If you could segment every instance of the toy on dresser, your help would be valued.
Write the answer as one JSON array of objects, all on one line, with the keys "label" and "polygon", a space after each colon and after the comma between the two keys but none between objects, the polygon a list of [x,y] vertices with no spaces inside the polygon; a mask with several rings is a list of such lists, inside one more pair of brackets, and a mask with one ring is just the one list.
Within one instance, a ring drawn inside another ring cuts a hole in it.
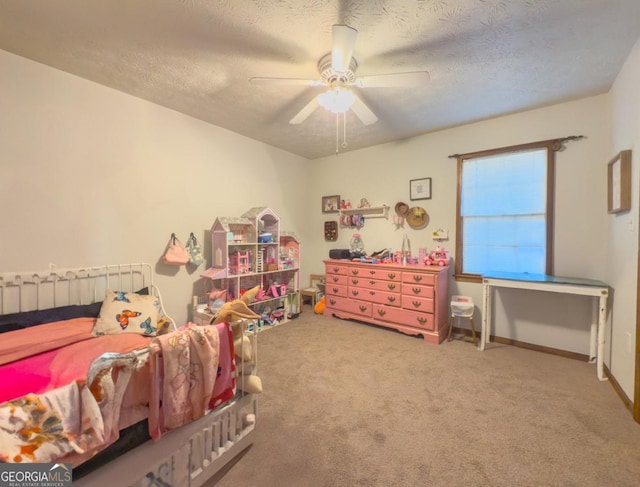
[{"label": "toy on dresser", "polygon": [[424,265],[432,265],[445,266],[449,265],[450,257],[449,252],[440,246],[438,246],[427,255],[424,260]]}]

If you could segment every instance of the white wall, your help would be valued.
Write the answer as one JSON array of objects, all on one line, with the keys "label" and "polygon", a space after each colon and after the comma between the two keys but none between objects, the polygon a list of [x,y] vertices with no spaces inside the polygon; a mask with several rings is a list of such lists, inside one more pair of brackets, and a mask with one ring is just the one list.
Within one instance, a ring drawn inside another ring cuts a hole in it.
[{"label": "white wall", "polygon": [[[190,231],[199,238],[210,264],[208,231],[216,216],[237,216],[254,206],[270,206],[282,220],[281,228],[305,234],[303,206],[308,160],[142,100],[8,53],[0,51],[0,225],[0,272],[48,269],[49,262],[64,267],[143,261],[156,264],[161,257],[171,232],[175,232],[185,243]],[[179,322],[185,322],[200,269],[176,268],[158,264],[156,270],[167,310]]]},{"label": "white wall", "polygon": [[[330,248],[348,248],[353,230],[339,229],[339,242],[323,242],[323,222],[337,217],[319,212],[322,195],[338,194],[355,202],[364,196],[374,205],[387,204],[393,208],[398,201],[424,207],[430,215],[430,222],[424,230],[396,229],[391,219],[368,220],[360,231],[366,250],[370,252],[384,248],[400,249],[404,231],[408,234],[414,251],[420,247],[434,248],[435,244],[430,238],[430,232],[440,227],[450,230],[451,239],[443,245],[453,253],[455,249],[455,228],[457,173],[456,160],[448,158],[449,154],[464,153],[574,135],[585,135],[585,140],[567,143],[566,150],[556,154],[555,271],[557,275],[605,279],[607,263],[602,254],[606,244],[606,190],[601,167],[611,154],[608,96],[602,95],[467,125],[375,147],[328,157],[312,163],[314,185],[309,205],[316,205],[311,243],[307,247],[307,258],[312,260],[315,271],[322,271],[322,259],[327,258]],[[496,317],[492,333],[500,336],[585,354],[589,352],[591,308],[588,298],[519,291],[501,290],[496,299]],[[409,179],[432,177],[432,200],[409,201]],[[451,292],[471,295],[479,306],[481,302],[481,285],[469,283],[457,283],[452,279]],[[475,321],[480,324],[480,305]]]},{"label": "white wall", "polygon": [[608,244],[606,279],[614,289],[613,309],[611,315],[611,327],[608,342],[606,363],[627,395],[633,400],[635,366],[636,319],[638,252],[638,216],[640,183],[640,39],[636,44],[617,78],[611,91],[611,106],[613,143],[609,159],[602,162],[601,174],[605,175],[608,161],[621,150],[632,149],[632,207],[630,211],[607,216]]}]

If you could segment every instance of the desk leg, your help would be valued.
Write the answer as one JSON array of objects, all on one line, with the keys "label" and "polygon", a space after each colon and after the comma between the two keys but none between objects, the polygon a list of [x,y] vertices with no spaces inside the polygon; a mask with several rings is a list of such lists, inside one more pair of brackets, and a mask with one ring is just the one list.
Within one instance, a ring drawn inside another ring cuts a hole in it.
[{"label": "desk leg", "polygon": [[597,375],[599,379],[603,381],[607,379],[604,374],[604,348],[606,331],[607,299],[608,293],[604,292],[600,295],[599,302],[599,309],[598,332],[597,361],[596,359],[597,367]]},{"label": "desk leg", "polygon": [[596,363],[597,357],[598,330],[599,328],[599,305],[600,307],[599,299],[593,299],[593,303],[592,318],[590,334],[590,342],[589,363]]},{"label": "desk leg", "polygon": [[479,344],[479,348],[480,352],[485,350],[485,346],[489,341],[489,328],[491,309],[491,293],[490,286],[487,282],[483,282],[483,310],[482,323],[481,338]]}]

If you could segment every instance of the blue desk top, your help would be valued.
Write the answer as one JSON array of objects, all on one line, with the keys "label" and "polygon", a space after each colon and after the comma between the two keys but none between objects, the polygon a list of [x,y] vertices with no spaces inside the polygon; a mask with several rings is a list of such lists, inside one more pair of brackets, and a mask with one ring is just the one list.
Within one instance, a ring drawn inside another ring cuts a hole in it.
[{"label": "blue desk top", "polygon": [[483,278],[508,280],[528,282],[539,282],[555,284],[570,284],[594,287],[608,287],[608,285],[602,281],[578,278],[555,276],[543,274],[506,272],[490,271],[482,274]]}]

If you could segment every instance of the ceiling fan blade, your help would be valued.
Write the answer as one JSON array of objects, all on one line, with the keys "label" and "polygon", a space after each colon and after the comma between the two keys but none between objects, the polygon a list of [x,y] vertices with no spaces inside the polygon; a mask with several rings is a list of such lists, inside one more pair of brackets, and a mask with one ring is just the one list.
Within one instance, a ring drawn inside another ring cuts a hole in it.
[{"label": "ceiling fan blade", "polygon": [[289,122],[291,124],[299,124],[308,118],[319,105],[317,96],[314,96],[311,101],[296,114]]},{"label": "ceiling fan blade", "polygon": [[325,83],[321,80],[286,78],[264,77],[254,77],[249,79],[249,82],[255,84],[263,84],[284,85],[315,86],[325,86]]},{"label": "ceiling fan blade", "polygon": [[409,87],[424,86],[430,81],[430,77],[428,71],[418,71],[416,72],[409,72],[367,76],[360,77],[356,79],[354,84],[360,88],[381,87]]},{"label": "ceiling fan blade", "polygon": [[345,25],[333,25],[332,30],[332,67],[334,71],[342,73],[348,70],[353,52],[358,32],[357,30]]},{"label": "ceiling fan blade", "polygon": [[376,122],[378,118],[361,99],[356,94],[355,99],[351,107],[351,108],[355,114],[361,121],[365,125],[370,125]]}]

